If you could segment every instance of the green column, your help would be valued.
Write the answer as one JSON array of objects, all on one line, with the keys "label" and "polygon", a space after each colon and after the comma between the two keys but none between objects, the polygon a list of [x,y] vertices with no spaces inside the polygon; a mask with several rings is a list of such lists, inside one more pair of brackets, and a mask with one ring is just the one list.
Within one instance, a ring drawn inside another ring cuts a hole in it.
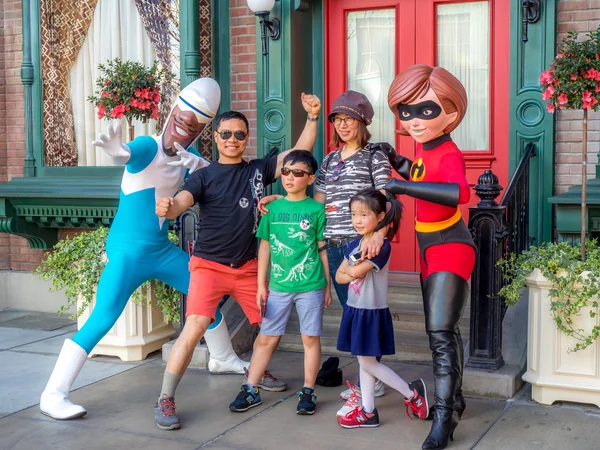
[{"label": "green column", "polygon": [[[275,41],[269,39],[268,44],[269,55],[263,57],[260,36],[260,28],[257,21],[256,44],[257,72],[257,125],[258,147],[257,152],[259,157],[269,152],[273,147],[277,147],[282,151],[290,148],[294,145],[306,123],[306,113],[302,107],[300,97],[302,92],[317,94],[323,102],[323,59],[322,0],[309,2],[303,1],[277,1],[269,18],[279,17],[281,24],[281,38]],[[320,121],[321,133],[313,152],[319,161],[323,158],[323,147],[322,139],[324,126],[322,117]]]},{"label": "green column", "polygon": [[180,88],[182,89],[191,82],[200,77],[199,27],[199,4],[198,0],[180,0],[179,12],[180,32]]},{"label": "green column", "polygon": [[545,105],[541,98],[541,90],[539,79],[541,72],[547,69],[555,54],[556,12],[556,0],[546,0],[542,4],[540,21],[528,25],[528,42],[522,43],[522,0],[511,0],[511,60],[510,105],[509,172],[513,173],[526,145],[530,142],[536,143],[536,156],[532,158],[530,172],[530,227],[529,234],[534,237],[536,244],[552,240],[552,208],[547,199],[552,196],[554,183],[554,116],[546,112]]},{"label": "green column", "polygon": [[25,131],[26,154],[24,162],[24,176],[33,178],[36,174],[33,139],[33,115],[32,100],[34,77],[34,68],[32,60],[31,19],[30,11],[32,6],[30,0],[23,0],[22,5],[23,47],[23,58],[21,68],[21,79],[24,86],[24,109]]}]

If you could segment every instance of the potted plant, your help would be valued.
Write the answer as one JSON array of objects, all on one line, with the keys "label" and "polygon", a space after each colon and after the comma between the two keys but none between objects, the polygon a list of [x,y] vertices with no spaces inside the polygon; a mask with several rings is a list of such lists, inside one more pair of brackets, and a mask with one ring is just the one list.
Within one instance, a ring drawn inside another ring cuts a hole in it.
[{"label": "potted plant", "polygon": [[[95,347],[90,356],[99,354],[117,356],[126,361],[142,360],[150,353],[161,348],[175,332],[171,324],[179,322],[179,292],[159,281],[152,281],[144,284],[133,294],[124,311],[113,328]],[[76,306],[76,313],[70,317],[76,319],[80,329],[90,315],[94,305],[96,288],[101,274],[107,261],[105,251],[108,228],[101,227],[95,230],[84,232],[71,238],[67,237],[58,242],[52,251],[47,253],[41,264],[34,273],[43,279],[52,281],[52,291],[64,290],[68,302],[57,311],[59,315]],[[177,245],[177,235],[170,230],[168,238]]]},{"label": "potted plant", "polygon": [[545,243],[538,247],[532,247],[518,256],[513,254],[506,260],[500,262],[505,283],[499,293],[509,307],[519,301],[522,287],[529,287],[528,347],[527,370],[522,379],[532,384],[532,398],[540,403],[551,404],[557,400],[563,400],[600,405],[600,347],[597,341],[600,331],[598,309],[600,298],[600,247],[596,240],[586,241],[586,259],[582,261],[579,246],[565,242],[557,243]]},{"label": "potted plant", "polygon": [[600,31],[589,32],[587,40],[579,41],[577,32],[571,31],[563,41],[555,58],[550,65],[549,69],[543,72],[540,77],[540,83],[543,89],[542,100],[548,100],[547,108],[548,112],[553,113],[558,110],[577,110],[582,109],[583,130],[582,143],[582,155],[581,160],[582,174],[581,236],[580,240],[581,258],[585,259],[586,222],[587,150],[587,115],[589,110],[598,111],[600,94]]},{"label": "potted plant", "polygon": [[98,118],[108,120],[126,118],[128,126],[130,140],[134,139],[134,128],[131,121],[135,118],[145,123],[152,119],[159,120],[160,84],[168,77],[175,76],[164,69],[160,68],[157,61],[149,68],[140,63],[129,61],[122,61],[117,58],[107,61],[106,65],[99,64],[100,75],[96,81],[96,90],[94,95],[87,98],[97,109]]}]

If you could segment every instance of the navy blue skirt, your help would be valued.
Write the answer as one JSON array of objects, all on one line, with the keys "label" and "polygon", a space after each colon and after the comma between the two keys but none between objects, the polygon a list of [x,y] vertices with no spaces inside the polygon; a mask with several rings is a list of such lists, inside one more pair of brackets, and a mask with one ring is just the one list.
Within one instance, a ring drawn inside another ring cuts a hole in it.
[{"label": "navy blue skirt", "polygon": [[392,319],[389,308],[381,309],[363,309],[347,306],[343,312],[338,338],[337,349],[340,351],[349,352],[353,355],[358,356],[376,356],[391,355],[395,354],[394,333]]}]

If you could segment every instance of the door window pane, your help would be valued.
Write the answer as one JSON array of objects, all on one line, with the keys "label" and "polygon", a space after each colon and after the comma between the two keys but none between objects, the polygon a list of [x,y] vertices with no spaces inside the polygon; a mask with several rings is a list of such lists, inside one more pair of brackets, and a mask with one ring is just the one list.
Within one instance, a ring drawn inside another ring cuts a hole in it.
[{"label": "door window pane", "polygon": [[349,13],[347,22],[348,88],[365,94],[372,104],[374,109],[374,117],[369,129],[372,135],[372,142],[379,142],[384,141],[393,144],[395,140],[394,125],[394,116],[388,107],[387,100],[387,93],[395,74],[395,9],[369,10]]},{"label": "door window pane", "polygon": [[468,106],[466,116],[456,130],[452,132],[453,139],[461,150],[488,150],[489,144],[489,103],[490,67],[489,63],[490,33],[489,2],[485,1],[464,3],[444,4],[438,6],[437,13],[438,34],[437,39],[437,65],[445,68],[458,78],[466,88],[468,100]]}]

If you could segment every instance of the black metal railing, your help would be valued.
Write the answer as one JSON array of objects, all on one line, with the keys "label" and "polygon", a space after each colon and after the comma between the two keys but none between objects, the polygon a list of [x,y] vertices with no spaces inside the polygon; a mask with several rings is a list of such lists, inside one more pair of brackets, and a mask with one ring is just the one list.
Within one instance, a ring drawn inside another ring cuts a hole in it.
[{"label": "black metal railing", "polygon": [[511,253],[519,254],[530,247],[533,243],[533,239],[529,234],[529,198],[530,164],[531,158],[535,156],[535,144],[529,143],[525,148],[524,152],[512,178],[500,202],[500,205],[506,207],[507,241],[506,252],[505,256]]},{"label": "black metal railing", "polygon": [[505,312],[505,306],[498,295],[503,283],[501,270],[497,266],[497,262],[512,252],[519,254],[530,246],[532,242],[529,232],[529,178],[530,160],[535,154],[535,144],[528,143],[500,203],[495,202],[503,188],[498,182],[498,178],[491,170],[487,170],[480,176],[474,189],[480,201],[476,207],[470,208],[469,227],[478,250],[476,262],[471,279],[471,314],[468,367],[493,371],[497,370],[505,364],[502,355],[502,322]]}]

